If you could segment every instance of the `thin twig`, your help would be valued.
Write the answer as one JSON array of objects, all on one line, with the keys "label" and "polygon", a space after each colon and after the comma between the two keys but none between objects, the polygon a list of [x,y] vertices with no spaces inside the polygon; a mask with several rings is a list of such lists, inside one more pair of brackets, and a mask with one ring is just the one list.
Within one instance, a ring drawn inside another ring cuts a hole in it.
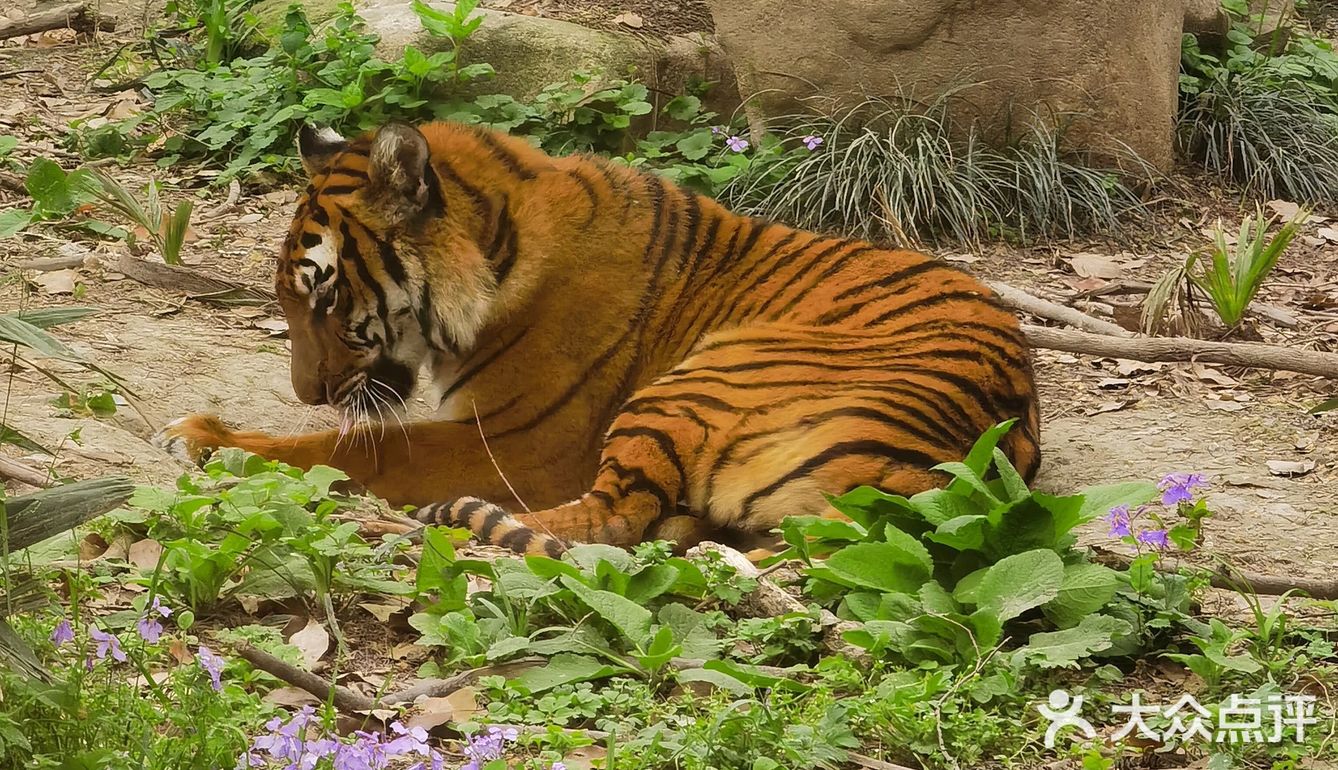
[{"label": "thin twig", "polygon": [[[1280,596],[1290,591],[1302,592],[1311,598],[1321,600],[1338,600],[1338,579],[1317,579],[1294,576],[1276,576],[1244,571],[1222,565],[1215,569],[1207,566],[1190,564],[1185,566],[1210,573],[1210,585],[1222,589],[1236,591],[1244,588],[1258,595]],[[1102,548],[1094,547],[1094,560],[1115,568],[1128,569],[1132,560],[1127,556]],[[1158,571],[1176,573],[1178,569],[1158,566]]]},{"label": "thin twig", "polygon": [[[471,407],[473,410],[480,437],[483,443],[486,452],[494,468],[515,499],[527,513],[532,512],[529,507],[518,494],[501,469],[489,447],[486,436],[481,424],[481,419],[475,402],[471,398]],[[551,532],[547,533],[552,536]]]},{"label": "thin twig", "polygon": [[870,770],[912,770],[912,768],[898,764],[892,763],[877,759],[861,754],[853,752],[847,752],[846,756],[848,761],[861,767]]},{"label": "thin twig", "polygon": [[17,481],[34,487],[45,488],[52,486],[52,482],[48,474],[41,472],[19,462],[0,456],[0,479]]}]

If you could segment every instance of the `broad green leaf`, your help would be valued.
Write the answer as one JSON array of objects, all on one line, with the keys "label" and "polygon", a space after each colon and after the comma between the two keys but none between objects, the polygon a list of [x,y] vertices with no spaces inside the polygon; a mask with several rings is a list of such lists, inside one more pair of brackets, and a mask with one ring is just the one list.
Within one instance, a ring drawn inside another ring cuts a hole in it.
[{"label": "broad green leaf", "polygon": [[76,205],[69,183],[69,175],[56,163],[46,158],[37,158],[29,168],[25,182],[26,188],[34,203],[34,214],[40,216],[63,215],[72,211]]},{"label": "broad green leaf", "polygon": [[533,669],[524,672],[512,680],[521,685],[532,693],[540,693],[558,686],[602,679],[626,673],[626,669],[612,666],[592,657],[567,653],[562,653],[553,657],[545,667]]},{"label": "broad green leaf", "polygon": [[978,594],[981,582],[990,569],[991,565],[973,571],[957,581],[953,591],[953,598],[959,602],[969,604],[978,604]]},{"label": "broad green leaf", "polygon": [[966,496],[941,488],[936,488],[916,494],[908,501],[918,515],[935,527],[958,517],[983,514],[983,508],[972,501]]},{"label": "broad green leaf", "polygon": [[624,573],[630,573],[637,566],[631,554],[621,548],[604,544],[582,544],[568,549],[567,556],[582,569],[594,572],[600,561],[608,562],[611,566]]},{"label": "broad green leaf", "polygon": [[[1333,398],[1322,402],[1308,410],[1308,413],[1315,414],[1338,409],[1338,398]],[[0,225],[0,231],[3,231],[3,225]],[[0,237],[3,237],[3,232],[0,232]]]},{"label": "broad green leaf", "polygon": [[924,612],[947,615],[960,613],[960,609],[953,597],[936,581],[930,580],[921,587],[919,596]]},{"label": "broad green leaf", "polygon": [[512,636],[494,642],[486,652],[486,657],[489,662],[496,662],[530,650],[530,641],[528,637]]},{"label": "broad green leaf", "polygon": [[688,160],[693,161],[700,160],[708,155],[712,148],[713,140],[710,130],[702,129],[689,134],[676,142],[675,149]]},{"label": "broad green leaf", "polygon": [[31,211],[15,208],[0,211],[0,239],[10,238],[16,235],[29,225],[33,218]]},{"label": "broad green leaf", "polygon": [[837,497],[828,498],[829,502],[840,512],[866,528],[870,527],[878,518],[893,517],[897,514],[916,514],[910,500],[898,495],[892,495],[870,486],[861,486]]},{"label": "broad green leaf", "polygon": [[468,578],[456,569],[456,556],[452,540],[445,529],[437,527],[426,527],[423,531],[423,548],[415,579],[415,586],[420,594],[436,594],[435,610],[442,611],[460,610],[467,606]]},{"label": "broad green leaf", "polygon": [[578,579],[582,579],[582,574],[578,568],[571,564],[545,556],[532,555],[524,557],[524,563],[535,576],[544,579],[550,579],[565,575]]},{"label": "broad green leaf", "polygon": [[1055,632],[1033,634],[1024,648],[1020,651],[1028,661],[1042,668],[1048,668],[1074,666],[1081,659],[1110,648],[1115,637],[1128,633],[1132,629],[1127,622],[1107,615],[1089,615],[1076,627]]},{"label": "broad green leaf", "polygon": [[812,689],[810,685],[802,683],[790,678],[776,675],[771,670],[733,661],[719,660],[712,660],[705,663],[702,667],[708,670],[722,672],[749,685],[757,687],[788,690],[794,692],[806,692]]},{"label": "broad green leaf", "polygon": [[927,549],[920,540],[888,523],[884,528],[884,538],[885,542],[916,561],[927,573],[933,571],[933,561]]},{"label": "broad green leaf", "polygon": [[898,544],[872,542],[850,545],[832,554],[824,563],[825,568],[837,577],[855,585],[887,592],[915,593],[929,577],[930,569],[926,566],[923,553],[907,549]]},{"label": "broad green leaf", "polygon": [[[975,442],[962,463],[979,477],[983,477],[988,470],[994,449],[1015,423],[1017,419],[1012,419],[992,427],[984,432]],[[963,482],[956,480],[947,487],[954,492],[965,493],[969,487],[969,482]]]},{"label": "broad green leaf", "polygon": [[1088,487],[1080,492],[1083,502],[1078,514],[1078,523],[1081,524],[1108,513],[1111,508],[1121,505],[1129,505],[1131,509],[1149,502],[1157,497],[1158,492],[1155,484],[1148,482],[1126,482],[1121,483]]},{"label": "broad green leaf", "polygon": [[633,575],[628,581],[624,594],[627,599],[636,603],[644,605],[673,588],[679,581],[679,572],[678,568],[669,564],[659,564],[648,567]]},{"label": "broad green leaf", "polygon": [[975,550],[980,548],[983,544],[986,519],[985,515],[967,515],[954,518],[938,526],[935,532],[927,533],[925,537],[929,540],[949,547],[958,551]]},{"label": "broad green leaf", "polygon": [[939,463],[932,469],[945,472],[953,476],[955,480],[949,484],[947,489],[954,494],[968,494],[968,489],[980,494],[993,504],[1001,502],[984,481],[980,473],[960,462]]},{"label": "broad green leaf", "polygon": [[1058,595],[1064,577],[1064,565],[1058,554],[1046,549],[1038,549],[1004,558],[991,566],[982,579],[976,594],[978,608],[991,610],[1001,622],[1006,622],[1033,608],[1052,600]]},{"label": "broad green leaf", "polygon": [[997,470],[1008,500],[1013,501],[1025,498],[1030,492],[1025,482],[1002,450],[996,447],[993,451],[994,465]]},{"label": "broad green leaf", "polygon": [[[688,121],[697,116],[701,109],[702,104],[700,98],[686,94],[680,94],[670,101],[664,108],[664,112],[675,120]],[[4,150],[0,149],[0,155]]]},{"label": "broad green leaf", "polygon": [[639,644],[636,654],[637,662],[643,670],[650,671],[658,670],[675,657],[681,655],[683,647],[675,642],[672,629],[667,626],[661,626],[652,639],[651,643],[642,649]]},{"label": "broad green leaf", "polygon": [[673,639],[682,646],[681,655],[687,658],[704,660],[718,657],[724,644],[709,627],[707,616],[682,604],[672,603],[661,608],[658,614],[658,621],[672,631]]},{"label": "broad green leaf", "polygon": [[747,696],[753,693],[754,687],[723,671],[701,668],[680,670],[674,675],[679,683],[703,682],[730,693],[742,696]]},{"label": "broad green leaf", "polygon": [[633,644],[641,644],[649,637],[652,618],[651,611],[615,593],[591,588],[580,581],[564,574],[559,579],[562,584],[571,591],[584,603],[620,631]]},{"label": "broad green leaf", "polygon": [[1100,610],[1113,598],[1122,582],[1118,574],[1104,565],[1089,563],[1077,563],[1065,566],[1063,579],[1058,596],[1041,607],[1045,615],[1061,628],[1068,628],[1079,624],[1083,618]]}]

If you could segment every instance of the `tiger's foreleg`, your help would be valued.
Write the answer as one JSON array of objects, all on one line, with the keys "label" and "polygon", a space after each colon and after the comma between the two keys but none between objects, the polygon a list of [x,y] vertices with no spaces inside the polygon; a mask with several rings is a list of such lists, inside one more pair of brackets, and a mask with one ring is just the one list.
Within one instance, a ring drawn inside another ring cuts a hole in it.
[{"label": "tiger's foreleg", "polygon": [[539,437],[518,434],[484,442],[476,423],[424,421],[397,426],[366,425],[344,432],[333,430],[287,436],[231,429],[214,416],[193,415],[172,422],[154,437],[154,442],[180,458],[197,464],[218,448],[235,447],[303,469],[324,464],[344,471],[353,481],[395,505],[420,505],[461,494],[503,501],[513,500],[513,486],[523,497],[560,499],[580,491],[582,478],[588,478],[590,459],[576,452],[538,453],[532,440],[542,445]]}]

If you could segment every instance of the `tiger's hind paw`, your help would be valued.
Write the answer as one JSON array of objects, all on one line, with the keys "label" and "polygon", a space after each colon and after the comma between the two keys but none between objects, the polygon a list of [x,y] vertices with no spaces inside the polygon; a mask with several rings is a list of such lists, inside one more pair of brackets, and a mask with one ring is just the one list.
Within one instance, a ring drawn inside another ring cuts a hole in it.
[{"label": "tiger's hind paw", "polygon": [[184,463],[202,467],[216,449],[232,445],[232,431],[216,416],[196,414],[176,419],[167,424],[151,438],[151,443]]}]

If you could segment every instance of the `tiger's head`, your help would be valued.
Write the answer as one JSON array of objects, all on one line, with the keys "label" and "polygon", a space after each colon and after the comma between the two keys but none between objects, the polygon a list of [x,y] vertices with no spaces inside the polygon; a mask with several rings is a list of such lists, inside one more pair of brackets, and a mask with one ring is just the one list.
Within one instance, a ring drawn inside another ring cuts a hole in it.
[{"label": "tiger's head", "polygon": [[329,129],[302,128],[298,143],[301,162],[310,179],[280,253],[275,289],[288,323],[292,351],[291,378],[296,395],[307,404],[333,404],[348,416],[365,417],[385,407],[402,405],[415,387],[420,367],[471,348],[497,288],[481,259],[466,217],[454,215],[433,162],[433,149],[423,131],[406,124],[392,124],[350,141]]}]

